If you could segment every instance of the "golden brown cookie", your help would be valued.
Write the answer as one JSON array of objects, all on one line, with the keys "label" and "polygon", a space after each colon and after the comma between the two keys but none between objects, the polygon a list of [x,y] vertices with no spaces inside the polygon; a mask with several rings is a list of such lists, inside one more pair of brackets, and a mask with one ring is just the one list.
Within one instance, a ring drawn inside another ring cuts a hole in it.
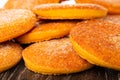
[{"label": "golden brown cookie", "polygon": [[94,4],[41,4],[43,5],[39,5],[34,8],[33,11],[35,13],[42,19],[90,19],[95,18],[102,17],[106,16],[107,12],[107,8],[106,10],[104,7]]},{"label": "golden brown cookie", "polygon": [[113,14],[120,14],[120,9],[119,11],[120,7],[120,0],[76,0],[77,3],[89,3],[98,4],[103,6],[107,8],[108,9],[108,13]]},{"label": "golden brown cookie", "polygon": [[7,0],[9,1],[5,4],[4,8],[9,9],[22,9],[20,8],[25,9],[31,9],[36,5],[42,4],[53,3],[57,3],[61,0]]},{"label": "golden brown cookie", "polygon": [[113,19],[113,21],[107,18],[106,20],[93,20],[81,22],[77,24],[77,26],[72,29],[70,33],[70,37],[73,45],[73,48],[78,52],[81,57],[85,59],[89,62],[96,65],[100,66],[114,69],[119,70],[120,70],[120,60],[119,62],[120,54],[120,44],[119,46],[120,42],[120,24],[116,23],[115,24],[115,19]]},{"label": "golden brown cookie", "polygon": [[12,9],[10,10],[4,10],[0,11],[0,42],[4,42],[5,41],[10,40],[21,35],[25,33],[31,29],[32,29],[36,21],[36,17],[31,11],[22,9]]},{"label": "golden brown cookie", "polygon": [[15,43],[11,42],[3,42],[5,43],[0,43],[0,72],[2,72],[11,68],[14,66],[21,60],[22,56],[22,47],[19,45]]},{"label": "golden brown cookie", "polygon": [[29,43],[41,41],[48,40],[55,38],[58,38],[68,35],[72,27],[73,28],[75,26],[78,21],[52,21],[50,22],[46,22],[40,23],[40,25],[35,27],[34,29],[27,33],[17,38],[17,42],[18,41],[21,43]]},{"label": "golden brown cookie", "polygon": [[53,75],[52,74],[56,75],[73,73],[85,70],[92,67],[93,65],[89,63],[85,60],[79,57],[79,55],[73,50],[72,45],[69,39],[68,38],[64,38],[62,39],[52,40],[48,41],[40,42],[33,44],[28,47],[24,49],[22,53],[24,61],[25,61],[25,64],[28,69],[38,73],[49,75]]},{"label": "golden brown cookie", "polygon": [[105,17],[101,18],[101,20],[108,21],[115,24],[119,24],[120,26],[120,15],[108,15]]}]

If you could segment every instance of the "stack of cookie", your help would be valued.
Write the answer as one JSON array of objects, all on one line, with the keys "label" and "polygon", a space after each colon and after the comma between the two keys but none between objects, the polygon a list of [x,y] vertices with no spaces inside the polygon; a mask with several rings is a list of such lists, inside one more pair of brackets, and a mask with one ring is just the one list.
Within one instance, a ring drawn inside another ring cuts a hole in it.
[{"label": "stack of cookie", "polygon": [[[0,47],[1,52],[0,55],[0,61],[4,64],[1,64],[0,70],[1,72],[10,68],[19,62],[22,56],[26,66],[28,69],[38,73],[50,75],[56,75],[73,73],[82,71],[91,68],[95,65],[109,68],[117,70],[120,70],[120,61],[118,60],[120,57],[120,36],[119,38],[120,32],[120,22],[119,24],[120,17],[119,13],[120,14],[119,10],[117,10],[120,6],[120,2],[118,1],[115,2],[109,1],[109,5],[107,1],[88,0],[90,1],[84,0],[76,0],[77,3],[72,4],[67,1],[67,4],[62,2],[58,0],[44,0],[42,3],[42,0],[22,0],[24,1],[16,0],[9,0],[6,4],[4,8],[0,10],[0,18],[1,16],[0,23],[0,43],[1,41]],[[30,44],[22,50],[22,48],[19,44]],[[14,59],[12,62],[11,59]],[[109,14],[114,14],[112,15]]]}]

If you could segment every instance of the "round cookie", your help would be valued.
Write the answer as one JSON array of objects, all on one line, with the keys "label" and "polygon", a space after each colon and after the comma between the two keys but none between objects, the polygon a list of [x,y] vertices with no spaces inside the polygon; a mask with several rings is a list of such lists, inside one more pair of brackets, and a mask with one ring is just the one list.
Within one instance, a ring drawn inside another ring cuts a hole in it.
[{"label": "round cookie", "polygon": [[21,60],[22,56],[22,47],[19,45],[15,43],[11,42],[3,42],[5,43],[0,43],[0,73],[13,67],[14,66]]},{"label": "round cookie", "polygon": [[10,10],[4,10],[0,11],[0,42],[4,42],[5,41],[10,40],[21,35],[25,33],[34,27],[34,25],[36,22],[36,17],[31,11],[22,9],[12,9]]},{"label": "round cookie", "polygon": [[7,0],[9,1],[5,4],[4,8],[9,9],[31,9],[32,11],[32,8],[36,5],[42,4],[53,3],[57,3],[61,0]]},{"label": "round cookie", "polygon": [[101,18],[101,20],[108,21],[115,24],[119,24],[120,26],[120,15],[108,15],[105,17]]},{"label": "round cookie", "polygon": [[106,16],[107,12],[107,8],[106,10],[104,7],[94,4],[44,4],[36,6],[33,8],[33,12],[37,14],[39,17],[39,18],[44,19],[88,19],[102,17]]},{"label": "round cookie", "polygon": [[29,43],[41,41],[48,40],[55,38],[58,38],[68,35],[72,27],[73,28],[75,26],[78,21],[53,21],[49,22],[45,22],[39,24],[41,25],[35,27],[34,29],[27,33],[17,38],[16,40],[21,43],[26,44],[24,43]]},{"label": "round cookie", "polygon": [[120,42],[120,24],[114,22],[115,19],[114,19],[110,21],[108,20],[110,19],[105,19],[107,20],[91,20],[78,23],[77,26],[72,29],[70,33],[70,37],[73,45],[73,47],[83,59],[85,59],[89,62],[96,65],[100,66],[114,69],[119,70],[120,70],[120,60],[119,62],[120,54],[120,44],[119,46]]},{"label": "round cookie", "polygon": [[107,8],[108,9],[108,13],[113,14],[120,14],[120,9],[119,11],[120,7],[120,0],[76,0],[77,3],[89,3],[98,4],[103,6]]},{"label": "round cookie", "polygon": [[22,55],[25,62],[26,67],[31,70],[38,73],[49,75],[55,75],[66,74],[73,73],[85,70],[91,68],[93,65],[89,63],[85,60],[81,58],[80,57],[77,53],[73,50],[72,45],[69,39],[67,38],[62,38],[64,39],[59,39],[47,41],[35,43],[28,47],[23,50]]}]

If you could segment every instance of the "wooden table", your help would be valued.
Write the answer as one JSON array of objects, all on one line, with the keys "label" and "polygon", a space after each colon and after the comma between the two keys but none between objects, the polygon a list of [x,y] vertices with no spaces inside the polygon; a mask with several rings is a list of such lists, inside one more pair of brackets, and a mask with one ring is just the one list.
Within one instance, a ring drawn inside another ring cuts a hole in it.
[{"label": "wooden table", "polygon": [[120,80],[120,72],[113,70],[108,69],[100,67],[98,67],[96,66],[91,69],[81,72],[72,74],[66,75],[53,76],[49,75],[49,76],[36,73],[33,72],[28,70],[24,65],[23,59],[20,63],[13,68],[7,71],[0,74],[0,80]]}]

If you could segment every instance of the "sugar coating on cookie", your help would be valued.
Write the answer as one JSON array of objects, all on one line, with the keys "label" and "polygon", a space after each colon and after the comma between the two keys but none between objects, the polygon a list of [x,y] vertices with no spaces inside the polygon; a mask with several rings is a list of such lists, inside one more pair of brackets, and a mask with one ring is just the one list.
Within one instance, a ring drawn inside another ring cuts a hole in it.
[{"label": "sugar coating on cookie", "polygon": [[90,19],[95,18],[102,17],[106,16],[107,12],[107,9],[99,5],[93,4],[44,4],[36,6],[33,8],[33,12],[38,15],[41,19]]},{"label": "sugar coating on cookie", "polygon": [[114,69],[119,70],[120,70],[120,62],[119,60],[120,56],[119,52],[120,54],[120,24],[114,22],[115,19],[113,19],[113,21],[108,18],[106,20],[102,19],[98,20],[94,20],[86,21],[78,23],[76,27],[75,27],[71,30],[70,35],[73,46],[73,47],[78,53],[81,57],[85,59],[89,62],[96,65],[100,66]]},{"label": "sugar coating on cookie", "polygon": [[64,36],[68,35],[71,29],[72,28],[76,25],[78,21],[51,21],[49,22],[44,22],[39,24],[39,26],[37,26],[29,32],[17,38],[16,40],[20,42],[21,43],[26,44],[27,43],[31,43],[41,41],[48,40],[56,38],[64,37]]},{"label": "sugar coating on cookie", "polygon": [[78,3],[89,3],[98,4],[103,6],[108,9],[108,13],[113,14],[120,14],[120,9],[119,11],[120,7],[120,0],[75,0],[77,4]]},{"label": "sugar coating on cookie", "polygon": [[106,21],[107,21],[111,23],[118,24],[120,24],[120,15],[108,15],[105,17],[99,19]]},{"label": "sugar coating on cookie", "polygon": [[64,39],[60,39],[52,40],[48,41],[40,42],[33,44],[25,49],[24,49],[22,54],[23,56],[23,58],[25,62],[26,67],[31,70],[38,73],[52,75],[52,74],[56,75],[61,74],[66,74],[82,71],[92,67],[93,65],[89,63],[85,60],[79,57],[79,55],[73,50],[72,45],[69,39],[67,38],[62,38]]},{"label": "sugar coating on cookie", "polygon": [[25,33],[34,27],[34,25],[36,22],[36,17],[30,10],[18,9],[12,9],[10,10],[4,10],[0,11],[0,42],[4,42],[5,41],[10,40],[21,35]]},{"label": "sugar coating on cookie", "polygon": [[60,0],[8,0],[4,7],[6,9],[28,9],[32,10],[34,6],[42,4],[55,3],[59,3]]},{"label": "sugar coating on cookie", "polygon": [[5,43],[0,43],[0,72],[2,72],[11,68],[14,66],[21,60],[22,56],[22,47],[19,45],[15,43],[11,42],[3,42]]}]

